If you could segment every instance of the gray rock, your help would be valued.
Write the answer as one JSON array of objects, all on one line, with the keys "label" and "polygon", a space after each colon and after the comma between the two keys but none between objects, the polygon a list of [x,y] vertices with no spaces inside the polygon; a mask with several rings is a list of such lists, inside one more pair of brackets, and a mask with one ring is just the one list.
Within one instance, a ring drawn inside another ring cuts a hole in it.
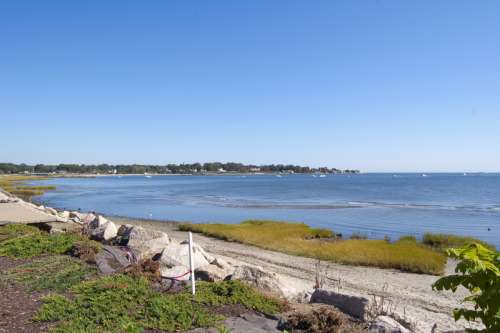
[{"label": "gray rock", "polygon": [[134,254],[138,259],[142,259],[152,257],[157,254],[162,253],[165,247],[169,246],[172,242],[170,238],[166,233],[159,231],[151,229],[147,229],[139,226],[134,226],[128,233],[128,241],[127,246],[132,250]]},{"label": "gray rock", "polygon": [[378,316],[375,320],[371,322],[369,327],[368,332],[373,333],[412,333],[408,329],[403,326],[394,319],[390,317],[386,316]]},{"label": "gray rock", "polygon": [[196,269],[195,271],[196,273],[195,275],[197,280],[199,280],[211,282],[221,281],[225,279],[227,277],[233,273],[229,270],[224,269],[214,264],[209,264]]},{"label": "gray rock", "polygon": [[46,207],[45,210],[46,213],[57,216],[58,214],[56,210],[54,208],[50,207]]},{"label": "gray rock", "polygon": [[[236,317],[232,317],[228,318],[223,322],[223,326],[228,329],[232,333],[274,333],[283,332],[276,328],[278,324],[278,320],[276,319],[265,317],[261,315],[250,313],[246,313]],[[215,328],[200,328],[186,332],[187,333],[216,333],[221,332]]]},{"label": "gray rock", "polygon": [[311,296],[310,303],[320,303],[329,304],[334,306],[338,308],[344,312],[354,317],[361,319],[365,319],[367,316],[370,303],[368,299],[363,297],[356,296],[338,293],[337,292],[320,289],[316,289]]},{"label": "gray rock", "polygon": [[112,222],[108,221],[93,229],[90,232],[90,234],[91,238],[100,241],[107,241],[112,239],[116,237],[117,233],[117,229],[116,225]]},{"label": "gray rock", "polygon": [[275,273],[269,272],[262,269],[261,267],[248,265],[243,265],[236,268],[231,278],[233,280],[239,280],[247,283],[261,290],[276,293],[282,296],[286,296],[285,288],[281,280],[281,276]]},{"label": "gray rock", "polygon": [[69,219],[70,217],[70,213],[67,211],[62,211],[58,213],[58,216],[64,219]]},{"label": "gray rock", "polygon": [[[165,247],[161,255],[161,264],[168,267],[179,266],[189,267],[189,248],[187,242],[183,242],[179,244],[177,243],[172,243]],[[215,259],[208,254],[197,244],[193,244],[193,249],[194,263],[195,269],[199,267],[206,266]]]}]

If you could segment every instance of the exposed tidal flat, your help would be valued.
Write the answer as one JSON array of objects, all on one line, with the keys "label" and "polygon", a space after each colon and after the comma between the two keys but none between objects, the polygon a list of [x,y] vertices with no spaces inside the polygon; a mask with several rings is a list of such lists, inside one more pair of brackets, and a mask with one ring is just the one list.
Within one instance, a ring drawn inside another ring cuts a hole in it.
[{"label": "exposed tidal flat", "polygon": [[370,239],[383,239],[388,236],[392,241],[409,234],[421,239],[426,232],[452,234],[475,237],[500,247],[500,174],[383,174],[329,175],[322,177],[314,175],[243,175],[185,176],[180,177],[164,176],[114,176],[90,178],[62,178],[37,181],[32,184],[56,186],[57,190],[44,193],[37,201],[56,207],[100,212],[105,214],[161,220],[185,221],[195,223],[239,223],[244,220],[272,220],[302,222],[316,228],[326,228],[342,234],[347,238],[352,234],[360,234]]}]

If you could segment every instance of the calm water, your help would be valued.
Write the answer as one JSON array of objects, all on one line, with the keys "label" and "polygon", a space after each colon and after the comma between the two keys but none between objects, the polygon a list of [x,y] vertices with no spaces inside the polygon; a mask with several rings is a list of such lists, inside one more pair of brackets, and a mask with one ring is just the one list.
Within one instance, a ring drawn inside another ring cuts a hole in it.
[{"label": "calm water", "polygon": [[381,238],[387,235],[394,239],[404,234],[413,234],[418,236],[427,231],[471,235],[486,240],[500,247],[500,174],[427,174],[362,174],[358,175],[330,175],[321,178],[310,175],[292,175],[280,177],[273,175],[229,176],[154,176],[150,178],[138,176],[84,178],[64,178],[41,182],[58,186],[56,191],[48,192],[38,200],[50,205],[61,208],[91,210],[107,214],[134,217],[199,222],[213,222],[236,223],[246,219],[269,219],[304,222],[313,226],[326,227],[347,235],[353,232],[361,232],[372,238]]}]

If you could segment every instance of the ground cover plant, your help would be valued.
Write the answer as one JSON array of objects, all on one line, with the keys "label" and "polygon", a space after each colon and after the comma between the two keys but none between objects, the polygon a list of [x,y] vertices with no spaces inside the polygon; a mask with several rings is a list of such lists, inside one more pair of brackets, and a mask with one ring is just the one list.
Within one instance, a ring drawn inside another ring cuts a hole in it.
[{"label": "ground cover plant", "polygon": [[23,286],[29,291],[37,291],[48,290],[62,292],[86,278],[96,274],[96,269],[86,264],[80,260],[75,259],[68,256],[59,255],[42,257],[10,269],[4,272],[0,273],[0,281],[3,282],[17,283]]},{"label": "ground cover plant", "polygon": [[39,229],[33,226],[26,225],[20,224],[11,224],[0,227],[0,242],[1,242],[21,236],[31,234],[40,234],[41,232]]},{"label": "ground cover plant", "polygon": [[381,240],[356,239],[342,240],[336,239],[333,232],[321,229],[314,229],[304,224],[298,223],[290,223],[271,221],[247,221],[239,224],[228,225],[224,224],[184,224],[180,226],[180,230],[198,232],[210,236],[230,241],[235,241],[285,253],[331,261],[345,264],[362,265],[386,268],[393,268],[416,273],[443,274],[446,258],[444,254],[412,240],[405,239],[391,243]]},{"label": "ground cover plant", "polygon": [[[76,234],[71,234],[67,233],[63,234],[49,234],[45,232],[34,232],[0,242],[0,256],[6,256],[12,258],[27,258],[47,254],[63,254],[68,252],[73,246],[76,241],[84,240],[83,236]],[[9,228],[4,226],[0,228],[0,232],[4,232],[5,228]]]},{"label": "ground cover plant", "polygon": [[469,332],[500,332],[500,253],[496,251],[488,249],[480,244],[471,244],[462,248],[454,249],[448,249],[447,254],[451,257],[460,260],[455,270],[457,274],[444,277],[435,282],[433,288],[437,290],[450,290],[454,292],[461,286],[465,288],[470,292],[470,296],[466,297],[464,302],[473,304],[473,309],[467,308],[454,309],[454,314],[455,320],[462,318],[469,321],[477,320],[481,320],[485,327],[485,330],[480,330],[468,329]]},{"label": "ground cover plant", "polygon": [[274,313],[280,310],[280,302],[260,294],[247,286],[235,281],[227,281],[215,283],[200,283],[197,296],[193,299],[188,288],[176,294],[163,294],[153,290],[148,280],[143,277],[119,274],[82,282],[70,288],[73,296],[69,298],[59,295],[52,295],[45,298],[44,304],[34,319],[38,321],[46,321],[57,322],[51,332],[140,332],[147,328],[168,331],[177,331],[200,327],[216,326],[223,318],[210,310],[215,306],[230,304],[240,304],[250,309],[266,313]]}]

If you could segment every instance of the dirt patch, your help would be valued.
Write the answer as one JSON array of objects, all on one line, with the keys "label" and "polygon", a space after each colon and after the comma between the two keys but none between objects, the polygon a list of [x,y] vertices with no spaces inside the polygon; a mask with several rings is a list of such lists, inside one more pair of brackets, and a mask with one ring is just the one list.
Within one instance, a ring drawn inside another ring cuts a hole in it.
[{"label": "dirt patch", "polygon": [[[37,312],[42,303],[41,299],[45,294],[35,292],[31,293],[27,293],[19,286],[8,283],[2,283],[0,286],[1,295],[0,300],[0,332],[3,333],[25,333],[42,332],[51,326],[47,323],[35,323],[30,320]],[[0,257],[0,271],[3,272],[18,265],[28,262],[27,260],[14,260],[4,257]]]}]

